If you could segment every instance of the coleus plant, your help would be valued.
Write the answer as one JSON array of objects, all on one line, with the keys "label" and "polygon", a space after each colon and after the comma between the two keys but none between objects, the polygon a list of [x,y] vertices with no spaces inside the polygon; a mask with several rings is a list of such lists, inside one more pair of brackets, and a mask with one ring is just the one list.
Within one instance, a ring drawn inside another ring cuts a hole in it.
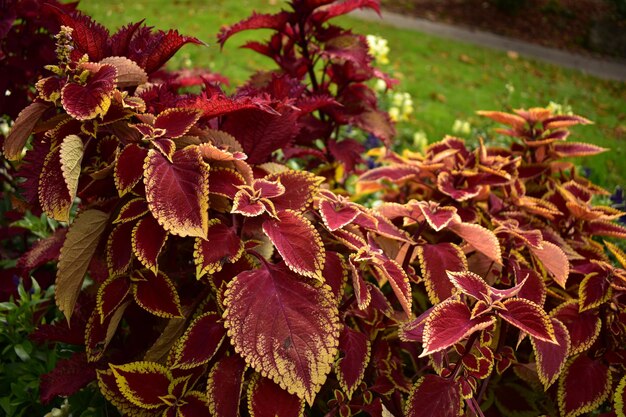
[{"label": "coleus plant", "polygon": [[[25,202],[70,227],[27,251],[21,263],[27,271],[57,257],[56,304],[68,320],[40,327],[32,339],[76,345],[76,353],[42,378],[42,400],[72,393],[95,379],[103,395],[124,415],[151,416],[321,415],[422,416],[543,414],[573,416],[588,412],[607,402],[623,408],[624,254],[616,244],[592,241],[593,236],[624,237],[625,230],[610,221],[622,213],[592,204],[592,197],[604,191],[578,176],[560,157],[597,153],[602,148],[566,142],[567,126],[587,120],[536,109],[511,115],[489,111],[488,116],[512,126],[504,132],[520,139],[508,150],[481,146],[471,151],[460,139],[448,138],[429,147],[425,155],[384,152],[381,167],[361,175],[361,190],[378,191],[385,203],[372,209],[355,202],[323,176],[333,142],[343,143],[337,125],[363,126],[339,89],[316,90],[324,83],[350,79],[343,88],[366,91],[353,60],[361,38],[324,23],[331,17],[376,2],[292,2],[293,11],[271,16],[256,15],[222,34],[223,39],[241,28],[274,27],[274,58],[289,65],[264,80],[258,75],[231,97],[209,82],[201,94],[179,93],[177,76],[148,77],[180,46],[195,39],[130,25],[111,38],[86,16],[62,13],[64,26],[57,38],[58,64],[37,85],[37,99],[22,112],[4,145],[5,156],[17,160],[32,133],[32,147],[20,163]],[[333,127],[335,135],[312,135],[324,145],[306,155],[316,172],[295,171],[278,162],[303,154],[284,152],[281,160],[274,151],[297,144],[314,149],[310,142],[296,142],[311,117]],[[170,37],[175,45],[159,56],[159,49],[129,47],[135,41],[152,45]],[[311,54],[329,63],[315,84],[316,64]],[[348,36],[328,46],[324,32]],[[604,247],[622,264],[612,265]],[[388,118],[371,106],[362,110]]]}]

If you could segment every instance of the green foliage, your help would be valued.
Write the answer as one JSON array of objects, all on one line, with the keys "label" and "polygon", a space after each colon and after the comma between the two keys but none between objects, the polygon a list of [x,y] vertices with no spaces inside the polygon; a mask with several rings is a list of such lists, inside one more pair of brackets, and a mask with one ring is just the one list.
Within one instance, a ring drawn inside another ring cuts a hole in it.
[{"label": "green foliage", "polygon": [[59,356],[57,351],[36,345],[29,340],[28,336],[36,327],[40,323],[45,321],[46,313],[51,306],[50,301],[53,297],[53,287],[43,291],[33,279],[31,291],[27,291],[21,280],[18,285],[19,298],[0,303],[0,344],[3,367],[0,373],[0,407],[7,417],[13,417],[43,415],[49,407],[45,407],[39,404],[39,376],[52,370]]}]

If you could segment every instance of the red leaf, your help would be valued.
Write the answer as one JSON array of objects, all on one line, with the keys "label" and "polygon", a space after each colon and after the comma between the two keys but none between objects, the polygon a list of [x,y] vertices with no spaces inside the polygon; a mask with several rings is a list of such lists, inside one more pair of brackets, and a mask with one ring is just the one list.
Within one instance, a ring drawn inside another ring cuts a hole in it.
[{"label": "red leaf", "polygon": [[461,390],[459,383],[452,378],[443,378],[437,375],[429,374],[419,379],[412,388],[406,404],[404,413],[406,417],[456,417],[460,415],[462,403]]},{"label": "red leaf", "polygon": [[279,211],[286,210],[303,211],[308,207],[317,193],[320,184],[323,180],[315,175],[306,171],[299,171],[290,170],[279,173],[267,175],[264,179],[270,181],[277,181],[284,186],[284,192],[271,200],[275,207]]},{"label": "red leaf", "polygon": [[354,330],[345,325],[339,337],[339,350],[341,354],[335,365],[335,372],[344,393],[350,398],[355,390],[362,380],[366,369],[369,363],[371,350],[370,346],[370,342],[365,334]]},{"label": "red leaf", "polygon": [[118,276],[125,272],[130,267],[133,257],[133,230],[135,226],[131,221],[127,223],[123,223],[115,227],[109,236],[107,243],[107,253],[106,251],[108,271],[111,276]]},{"label": "red leaf", "polygon": [[489,301],[491,297],[491,291],[488,285],[481,277],[474,273],[467,271],[462,271],[460,272],[447,272],[448,277],[454,286],[458,288],[463,293],[476,299],[476,300]]},{"label": "red leaf", "polygon": [[448,226],[453,219],[455,219],[457,211],[455,207],[449,206],[440,206],[432,202],[424,204],[424,202],[418,202],[417,206],[427,222],[435,231],[439,231]]},{"label": "red leaf", "polygon": [[350,1],[346,1],[335,3],[319,9],[312,14],[311,19],[317,23],[322,23],[335,17],[349,13],[355,9],[368,8],[375,10],[380,15],[379,1],[375,0],[352,0]]},{"label": "red leaf", "polygon": [[154,127],[157,129],[163,129],[165,132],[163,136],[164,137],[175,139],[185,135],[189,130],[200,118],[200,114],[196,109],[190,108],[170,108],[160,113],[156,118],[154,122]]},{"label": "red leaf", "polygon": [[602,323],[597,310],[593,309],[580,312],[577,300],[571,300],[560,305],[551,312],[551,316],[557,319],[566,326],[571,340],[570,356],[585,351],[591,347],[600,334]]},{"label": "red leaf", "polygon": [[359,308],[363,310],[367,308],[371,300],[371,295],[363,275],[363,270],[359,267],[360,261],[355,261],[355,258],[359,256],[367,250],[365,246],[355,254],[350,254],[349,260],[349,264],[351,271],[353,291]]},{"label": "red leaf", "polygon": [[273,244],[281,255],[287,265],[293,271],[306,276],[323,280],[321,273],[324,266],[325,258],[325,252],[321,238],[311,222],[302,215],[292,210],[287,210],[279,212],[279,220],[275,219],[269,219],[263,222],[263,230]]},{"label": "red leaf", "polygon": [[151,215],[147,215],[137,222],[132,231],[132,250],[139,261],[147,268],[155,273],[158,271],[158,266],[157,259],[167,240],[168,234],[159,224],[155,218]]},{"label": "red leaf", "polygon": [[232,355],[221,359],[214,365],[208,376],[207,389],[208,402],[212,417],[236,417],[240,415],[239,410],[239,405],[243,383],[244,373],[247,367],[246,363],[239,355]]},{"label": "red leaf", "polygon": [[209,226],[207,239],[196,238],[194,253],[194,258],[196,265],[196,276],[199,278],[207,273],[212,274],[220,271],[226,262],[233,263],[237,261],[243,253],[244,249],[244,244],[234,230],[218,221],[215,221]]},{"label": "red leaf", "polygon": [[131,191],[136,184],[142,179],[144,172],[144,162],[148,154],[148,150],[134,143],[130,143],[123,148],[117,159],[114,172],[115,183],[120,196],[122,196]]},{"label": "red leaf", "polygon": [[211,168],[210,173],[210,185],[209,189],[210,193],[216,194],[227,197],[233,200],[239,191],[239,186],[247,185],[244,177],[235,170],[224,168]]},{"label": "red leaf", "polygon": [[502,264],[501,250],[498,239],[494,233],[484,227],[477,224],[472,224],[459,222],[455,222],[449,226],[449,229],[462,238],[473,247],[493,261],[499,264]]},{"label": "red leaf", "polygon": [[563,417],[574,417],[595,410],[608,398],[611,391],[612,383],[612,375],[610,369],[603,363],[598,360],[592,359],[583,353],[569,360],[559,380],[558,389],[558,398],[560,412]]},{"label": "red leaf", "polygon": [[147,202],[142,198],[136,198],[129,201],[125,204],[121,208],[117,217],[112,223],[125,223],[139,218],[146,214],[148,210]]},{"label": "red leaf", "polygon": [[610,278],[609,278],[603,273],[594,273],[587,274],[580,284],[579,289],[579,299],[580,311],[584,311],[593,308],[597,307],[609,300],[612,293],[610,284],[611,284]]},{"label": "red leaf", "polygon": [[18,269],[22,269],[24,272],[28,272],[51,261],[58,259],[62,245],[64,243],[67,230],[66,228],[59,228],[50,236],[36,241],[28,252],[24,253],[18,260],[16,266]]},{"label": "red leaf", "polygon": [[286,24],[289,18],[290,14],[284,11],[276,14],[260,14],[253,11],[252,15],[234,25],[226,27],[223,27],[218,35],[218,41],[222,47],[224,45],[228,38],[237,33],[245,30],[258,29],[273,29],[277,30]]},{"label": "red leaf", "polygon": [[97,310],[100,316],[100,324],[104,323],[104,320],[110,316],[124,302],[131,289],[131,285],[130,280],[126,277],[110,277],[98,287],[97,300]]},{"label": "red leaf", "polygon": [[251,416],[258,417],[302,417],[304,410],[304,401],[299,398],[295,395],[289,393],[281,388],[271,380],[256,374],[248,387],[248,409]]},{"label": "red leaf", "polygon": [[537,366],[537,373],[546,390],[555,382],[560,374],[567,359],[571,343],[567,328],[561,322],[556,319],[552,318],[552,322],[555,333],[555,338],[558,344],[549,343],[531,337],[531,341],[535,355]]},{"label": "red leaf", "polygon": [[542,308],[536,304],[528,300],[519,298],[512,298],[504,301],[503,304],[506,309],[499,310],[499,316],[514,326],[529,334],[536,339],[551,343],[556,343],[554,329],[550,319]]},{"label": "red leaf", "polygon": [[49,104],[35,101],[21,111],[18,116],[10,132],[4,142],[4,154],[8,160],[13,160],[18,159],[21,155],[23,149],[33,129],[41,117],[50,106]]},{"label": "red leaf", "polygon": [[150,34],[148,41],[139,41],[134,49],[132,42],[129,50],[138,51],[134,54],[129,54],[129,58],[138,63],[149,74],[159,69],[184,45],[188,43],[197,44],[202,44],[197,38],[181,35],[177,30],[170,30],[166,32],[160,31]]},{"label": "red leaf", "polygon": [[555,143],[552,149],[555,154],[560,157],[575,157],[590,156],[602,153],[608,151],[609,149],[600,147],[592,144],[587,143],[569,142],[564,143]]},{"label": "red leaf", "polygon": [[181,311],[180,300],[176,288],[167,276],[160,272],[156,275],[146,270],[143,277],[136,273],[132,276],[133,284],[133,295],[138,305],[147,311],[159,317],[175,318],[176,317],[184,317]]},{"label": "red leaf", "polygon": [[410,282],[408,277],[402,268],[396,261],[389,259],[385,255],[380,255],[375,257],[374,263],[372,264],[373,270],[378,279],[380,284],[384,283],[381,278],[388,280],[396,297],[400,303],[407,317],[411,317],[412,297]]},{"label": "red leaf", "polygon": [[420,245],[416,247],[422,273],[431,303],[435,304],[451,296],[454,286],[450,281],[447,274],[449,272],[461,272],[467,270],[467,261],[463,252],[459,247],[451,243],[444,242],[437,244],[430,244]]},{"label": "red leaf", "polygon": [[552,243],[544,240],[540,249],[529,246],[531,253],[539,259],[547,270],[553,275],[556,282],[563,288],[565,288],[566,283],[569,273],[569,262],[566,255],[559,247]]},{"label": "red leaf", "polygon": [[285,108],[280,110],[282,114],[273,114],[262,110],[252,109],[239,110],[226,116],[221,129],[235,137],[241,144],[250,164],[259,164],[267,161],[274,151],[285,147],[294,140],[301,127],[297,122],[299,112]]},{"label": "red leaf", "polygon": [[69,26],[72,30],[72,39],[80,55],[85,54],[93,61],[99,61],[105,56],[107,43],[109,36],[108,30],[103,26],[95,21],[90,17],[79,12],[75,12],[68,14],[55,7],[50,9],[56,13],[62,25]]},{"label": "red leaf", "polygon": [[93,119],[99,116],[103,117],[107,112],[111,103],[111,97],[115,88],[117,72],[113,65],[105,64],[88,64],[86,63],[81,65],[91,73],[85,85],[70,83],[65,84],[61,91],[61,99],[63,107],[67,113],[75,119],[80,120],[86,120]]},{"label": "red leaf", "polygon": [[221,318],[216,312],[207,312],[194,319],[181,337],[177,342],[174,349],[174,367],[184,369],[188,369],[202,365],[208,362],[218,350],[221,345],[225,335],[226,331],[221,323]]},{"label": "red leaf", "polygon": [[152,362],[134,362],[121,365],[109,365],[115,376],[116,383],[119,390],[128,401],[144,409],[157,409],[161,407],[165,408],[165,404],[161,398],[167,396],[169,392],[169,387],[172,380],[172,376],[169,370],[162,365]]},{"label": "red leaf", "polygon": [[325,381],[336,355],[340,328],[337,307],[330,288],[318,282],[307,280],[294,274],[283,264],[274,265],[266,264],[260,269],[241,273],[229,282],[225,300],[226,309],[224,314],[225,324],[234,347],[255,370],[266,375],[283,388],[312,404],[317,393]]},{"label": "red leaf", "polygon": [[183,417],[193,417],[206,416],[210,415],[210,409],[207,400],[207,398],[204,394],[197,391],[188,391],[183,397],[181,403],[177,408],[178,416]]},{"label": "red leaf", "polygon": [[342,204],[342,203],[320,198],[319,205],[319,212],[325,225],[330,231],[334,231],[352,223],[361,212],[357,207],[349,203]]},{"label": "red leaf", "polygon": [[144,180],[148,205],[152,213],[165,230],[182,237],[189,236],[206,238],[208,227],[208,205],[209,167],[203,162],[200,152],[197,147],[190,146],[174,153],[171,164],[166,158],[156,151],[150,150],[144,165]]},{"label": "red leaf", "polygon": [[60,156],[60,148],[58,147],[48,154],[45,160],[39,180],[39,201],[44,212],[50,217],[56,220],[68,222],[70,209],[73,203],[73,198],[64,179]]},{"label": "red leaf", "polygon": [[326,258],[322,275],[325,281],[331,288],[336,300],[341,300],[344,293],[344,287],[347,281],[348,273],[348,268],[344,259],[341,255],[335,252],[327,251],[326,254]]},{"label": "red leaf", "polygon": [[625,239],[626,237],[626,228],[620,225],[606,221],[600,220],[594,221],[586,222],[584,226],[585,231],[588,235],[603,236],[613,237]]},{"label": "red leaf", "polygon": [[397,183],[402,182],[416,176],[420,173],[420,169],[414,166],[408,165],[395,165],[391,166],[383,166],[369,170],[358,178],[360,182],[373,182],[384,179]]},{"label": "red leaf", "polygon": [[475,332],[485,328],[493,323],[493,317],[487,316],[482,316],[472,319],[470,310],[464,302],[453,298],[450,298],[436,305],[426,319],[423,334],[423,351],[419,357],[423,357],[451,346]]},{"label": "red leaf", "polygon": [[47,404],[56,397],[61,396],[67,397],[72,395],[92,381],[96,379],[96,372],[94,364],[88,363],[84,352],[76,352],[68,359],[63,359],[58,361],[55,367],[51,372],[41,375],[40,392],[40,398],[43,404]]}]

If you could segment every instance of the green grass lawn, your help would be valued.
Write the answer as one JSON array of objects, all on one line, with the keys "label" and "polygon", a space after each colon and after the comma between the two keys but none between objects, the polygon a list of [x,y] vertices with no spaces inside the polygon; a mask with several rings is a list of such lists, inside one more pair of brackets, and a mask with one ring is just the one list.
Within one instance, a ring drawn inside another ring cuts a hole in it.
[{"label": "green grass lawn", "polygon": [[[458,119],[469,121],[476,131],[480,132],[492,125],[473,114],[477,110],[508,110],[522,107],[545,106],[551,101],[571,107],[573,111],[594,121],[594,125],[575,128],[570,140],[593,142],[612,151],[578,162],[591,169],[591,179],[611,189],[616,185],[626,186],[626,83],[605,81],[570,70],[511,56],[505,53],[386,26],[383,18],[379,25],[348,18],[340,18],[337,22],[360,33],[378,35],[388,39],[391,50],[388,70],[401,81],[397,89],[409,92],[413,96],[415,111],[410,122],[399,127],[407,138],[414,131],[424,131],[430,141],[435,141],[452,132],[453,122]],[[239,50],[239,46],[249,39],[266,39],[268,32],[258,31],[241,34],[231,38],[222,52],[216,43],[215,36],[221,26],[234,23],[250,14],[252,10],[270,12],[278,10],[283,4],[274,1],[258,0],[229,1],[217,0],[210,2],[195,0],[136,0],[131,2],[118,0],[104,2],[83,0],[79,7],[112,30],[128,22],[145,18],[147,24],[163,29],[176,28],[182,33],[195,36],[207,43],[209,47],[187,46],[180,51],[173,61],[173,66],[204,66],[229,77],[233,86],[240,85],[255,70],[273,68],[269,60],[249,50]]]}]

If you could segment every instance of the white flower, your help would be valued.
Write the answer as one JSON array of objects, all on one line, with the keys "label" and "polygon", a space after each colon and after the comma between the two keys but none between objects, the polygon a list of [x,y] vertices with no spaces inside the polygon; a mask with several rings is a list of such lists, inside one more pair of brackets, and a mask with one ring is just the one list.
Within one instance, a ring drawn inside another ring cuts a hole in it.
[{"label": "white flower", "polygon": [[413,144],[414,148],[422,152],[425,150],[428,144],[427,134],[423,131],[418,131],[414,133],[413,138]]},{"label": "white flower", "polygon": [[388,43],[386,39],[373,35],[367,35],[366,38],[368,43],[370,56],[372,55],[377,64],[384,65],[390,64],[389,63],[388,55],[389,51]]},{"label": "white flower", "polygon": [[454,123],[452,129],[453,133],[460,134],[468,135],[471,131],[471,127],[470,122],[457,119]]}]

